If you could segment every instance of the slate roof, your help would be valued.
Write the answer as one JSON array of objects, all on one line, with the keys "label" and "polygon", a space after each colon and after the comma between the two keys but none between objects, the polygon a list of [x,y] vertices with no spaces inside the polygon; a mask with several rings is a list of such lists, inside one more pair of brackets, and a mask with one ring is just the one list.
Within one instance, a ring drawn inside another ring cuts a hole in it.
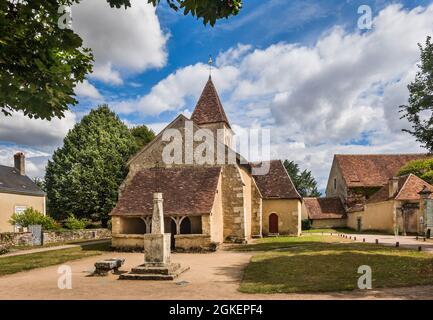
[{"label": "slate roof", "polygon": [[380,154],[378,155],[335,155],[335,160],[339,168],[348,187],[379,187],[387,184],[389,179],[397,175],[398,171],[406,164],[410,161],[432,157],[431,155],[423,154],[402,154],[388,155]]},{"label": "slate roof", "polygon": [[190,119],[199,125],[214,123],[222,122],[226,123],[229,128],[230,125],[217,92],[211,78],[209,78],[201,95],[193,113]]},{"label": "slate roof", "polygon": [[[301,199],[301,197],[297,191],[281,160],[270,160],[269,163],[269,170],[268,174],[264,175],[254,175],[254,178],[259,189],[264,199]],[[263,163],[251,163],[251,167],[258,167]]]},{"label": "slate roof", "polygon": [[343,205],[339,197],[335,198],[304,198],[304,200],[308,215],[309,219],[314,219],[318,220],[325,219],[339,219],[346,218],[346,213]]},{"label": "slate roof", "polygon": [[5,193],[20,194],[36,196],[45,196],[45,194],[29,177],[21,175],[15,168],[0,165],[0,193]]},{"label": "slate roof", "polygon": [[[433,186],[428,183],[420,178],[412,174],[409,174],[398,178],[398,189],[396,193],[390,198],[389,191],[389,184],[385,185],[368,200],[367,203],[374,203],[386,201],[393,199],[401,201],[412,201],[421,199],[419,193],[425,186],[429,191],[433,192]],[[433,193],[431,197],[433,198]]]},{"label": "slate roof", "polygon": [[144,169],[136,173],[135,175],[122,192],[117,204],[110,215],[119,216],[119,215],[134,216],[152,215],[153,211],[153,202],[152,197],[153,193],[158,192],[163,193],[164,204],[164,214],[171,215],[210,215],[217,190],[219,178],[221,173],[221,167],[185,167],[183,168],[161,168],[157,170],[153,169]]}]

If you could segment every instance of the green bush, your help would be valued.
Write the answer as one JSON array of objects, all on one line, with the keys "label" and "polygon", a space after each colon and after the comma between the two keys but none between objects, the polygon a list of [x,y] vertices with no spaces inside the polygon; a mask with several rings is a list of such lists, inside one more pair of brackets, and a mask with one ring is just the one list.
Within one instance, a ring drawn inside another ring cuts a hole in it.
[{"label": "green bush", "polygon": [[304,219],[306,220],[302,220],[302,230],[310,230],[312,226],[311,225],[311,221],[308,219]]},{"label": "green bush", "polygon": [[59,224],[51,217],[45,216],[40,212],[32,208],[28,208],[22,213],[14,213],[9,221],[13,225],[19,225],[23,227],[27,227],[31,225],[41,225],[44,230],[55,230],[60,228]]},{"label": "green bush", "polygon": [[76,218],[73,214],[69,214],[68,218],[65,220],[64,224],[65,228],[69,229],[70,230],[76,230],[85,229],[88,223],[88,221],[89,220]]}]

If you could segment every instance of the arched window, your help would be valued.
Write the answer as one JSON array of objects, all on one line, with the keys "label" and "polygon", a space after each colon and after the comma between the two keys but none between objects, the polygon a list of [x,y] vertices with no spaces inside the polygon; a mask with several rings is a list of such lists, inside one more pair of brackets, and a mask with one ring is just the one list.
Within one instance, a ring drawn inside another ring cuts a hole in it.
[{"label": "arched window", "polygon": [[187,217],[183,219],[180,226],[180,234],[191,234],[191,222],[189,218]]},{"label": "arched window", "polygon": [[273,213],[269,215],[269,233],[272,234],[277,234],[279,233],[278,226],[278,218],[277,214]]}]

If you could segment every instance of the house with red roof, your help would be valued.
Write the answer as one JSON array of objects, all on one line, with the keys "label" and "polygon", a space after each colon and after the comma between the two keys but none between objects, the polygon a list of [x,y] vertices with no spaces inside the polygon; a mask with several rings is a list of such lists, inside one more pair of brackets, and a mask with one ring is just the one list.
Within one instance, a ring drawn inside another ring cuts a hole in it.
[{"label": "house with red roof", "polygon": [[[117,204],[111,213],[112,219],[112,246],[119,249],[142,249],[144,234],[151,232],[152,210],[152,193],[162,193],[166,233],[172,234],[172,248],[184,250],[211,249],[224,242],[244,243],[255,237],[272,234],[279,235],[299,235],[301,231],[301,199],[281,161],[277,160],[258,163],[250,163],[232,149],[233,132],[211,77],[209,78],[190,119],[181,114],[174,120],[128,162],[129,174],[121,185]],[[209,142],[204,147],[203,141]]]},{"label": "house with red roof", "polygon": [[304,213],[313,223],[313,227],[338,227],[345,226],[359,231],[372,230],[403,234],[410,233],[423,234],[427,227],[426,223],[425,198],[431,198],[429,192],[433,191],[433,187],[425,181],[414,175],[410,175],[398,177],[399,170],[409,162],[414,160],[425,159],[432,156],[425,154],[377,154],[375,155],[335,155],[328,181],[326,191],[326,198],[314,199],[305,199],[305,208]]}]

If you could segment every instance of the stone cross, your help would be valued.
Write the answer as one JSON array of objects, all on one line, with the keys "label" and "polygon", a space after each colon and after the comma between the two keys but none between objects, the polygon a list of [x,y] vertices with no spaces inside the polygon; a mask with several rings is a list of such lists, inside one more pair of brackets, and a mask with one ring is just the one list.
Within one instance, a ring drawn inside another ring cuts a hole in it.
[{"label": "stone cross", "polygon": [[154,193],[153,196],[153,212],[151,229],[151,233],[154,234],[164,234],[164,225],[163,204],[163,194],[161,193]]}]

